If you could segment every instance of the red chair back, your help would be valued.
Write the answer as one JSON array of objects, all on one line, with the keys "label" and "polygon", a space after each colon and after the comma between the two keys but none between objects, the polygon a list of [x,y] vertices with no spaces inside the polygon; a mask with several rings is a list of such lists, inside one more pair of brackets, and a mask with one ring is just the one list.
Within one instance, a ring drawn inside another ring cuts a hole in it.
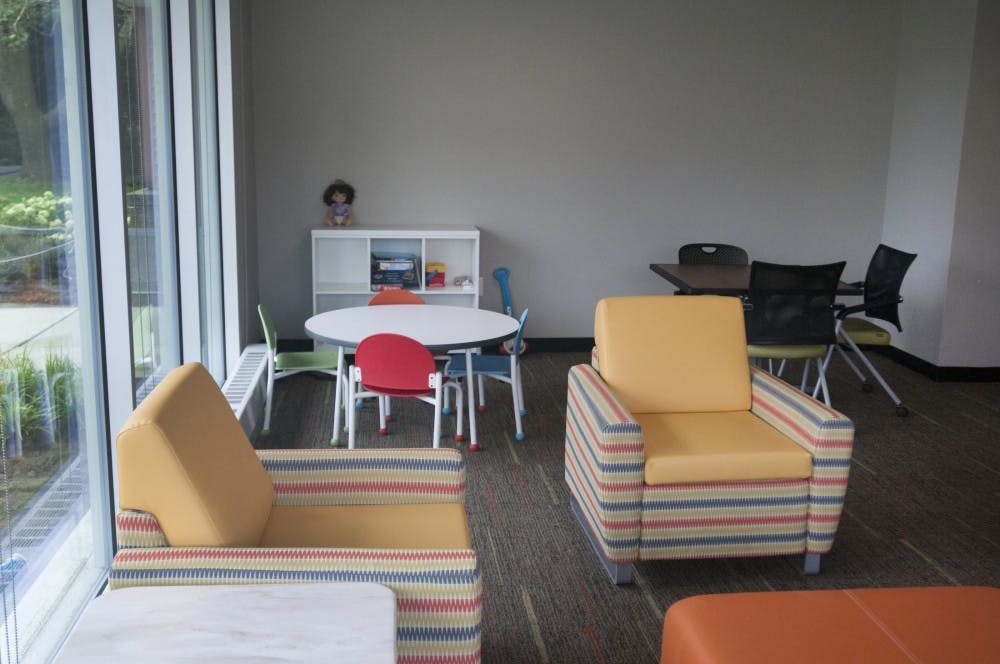
[{"label": "red chair back", "polygon": [[369,300],[368,305],[413,304],[425,304],[425,301],[419,296],[409,290],[401,289],[381,290]]},{"label": "red chair back", "polygon": [[367,390],[384,394],[412,395],[433,393],[433,389],[428,387],[428,376],[436,371],[435,361],[427,348],[412,338],[397,334],[383,333],[367,337],[357,347],[355,355],[355,365],[361,369],[363,385]]}]

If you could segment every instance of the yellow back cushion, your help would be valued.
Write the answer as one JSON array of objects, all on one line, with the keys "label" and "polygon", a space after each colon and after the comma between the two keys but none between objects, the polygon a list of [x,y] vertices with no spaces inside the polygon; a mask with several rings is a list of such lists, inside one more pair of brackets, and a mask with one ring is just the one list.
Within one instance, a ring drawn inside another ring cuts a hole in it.
[{"label": "yellow back cushion", "polygon": [[260,542],[273,502],[273,485],[219,387],[201,364],[190,363],[175,369],[150,393],[125,422],[117,438],[120,508],[147,511],[156,517],[171,546],[255,546]]},{"label": "yellow back cushion", "polygon": [[751,407],[750,380],[742,303],[737,297],[707,296],[629,296],[607,298],[598,302],[595,317],[595,341],[598,350],[601,376],[631,413],[709,412],[747,410]]}]

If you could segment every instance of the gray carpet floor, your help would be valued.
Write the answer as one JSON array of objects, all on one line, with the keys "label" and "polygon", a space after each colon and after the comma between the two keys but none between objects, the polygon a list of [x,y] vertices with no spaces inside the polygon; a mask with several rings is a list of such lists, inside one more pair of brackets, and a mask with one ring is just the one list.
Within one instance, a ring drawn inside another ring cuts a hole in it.
[{"label": "gray carpet floor", "polygon": [[[664,612],[674,601],[696,594],[756,591],[933,585],[1000,585],[1000,383],[936,383],[879,355],[871,357],[912,412],[909,417],[897,418],[892,403],[883,392],[863,393],[844,363],[835,358],[828,374],[834,405],[856,422],[856,440],[844,514],[831,554],[824,556],[820,575],[804,577],[786,558],[768,558],[649,562],[636,565],[633,585],[616,587],[607,578],[569,509],[563,467],[566,374],[570,365],[589,362],[589,353],[528,353],[522,358],[527,414],[524,420],[526,440],[515,441],[509,386],[487,380],[487,410],[479,414],[479,452],[460,446],[468,467],[467,512],[484,582],[483,662],[560,662],[641,663],[658,661]],[[257,447],[298,448],[326,447],[332,430],[329,406],[333,401],[333,381],[302,374],[277,383],[271,436],[253,439]],[[389,437],[377,436],[377,412],[372,404],[362,409],[358,447],[429,446],[431,435],[431,405],[399,399],[393,401],[394,418]],[[445,417],[443,445],[453,445],[454,418]]]}]

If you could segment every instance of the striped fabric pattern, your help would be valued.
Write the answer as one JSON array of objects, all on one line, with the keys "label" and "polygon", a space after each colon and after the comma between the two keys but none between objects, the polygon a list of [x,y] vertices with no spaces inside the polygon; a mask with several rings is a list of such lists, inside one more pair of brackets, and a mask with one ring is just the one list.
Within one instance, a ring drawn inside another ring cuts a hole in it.
[{"label": "striped fabric pattern", "polygon": [[330,449],[258,450],[257,454],[271,478],[275,489],[274,505],[358,505],[424,503],[463,503],[466,489],[466,470],[459,451],[452,449],[415,448],[411,449],[370,449],[366,450]]},{"label": "striped fabric pattern", "polygon": [[793,387],[759,368],[752,367],[752,412],[809,451],[813,457],[813,471],[809,483],[809,499],[806,544],[805,551],[809,553],[825,553],[830,551],[839,522],[847,487],[854,437],[854,427],[852,421],[842,414],[809,397]]},{"label": "striped fabric pattern", "polygon": [[168,545],[166,538],[155,516],[146,512],[131,510],[124,510],[116,514],[117,545],[121,549],[159,547],[164,547]]},{"label": "striped fabric pattern", "polygon": [[643,445],[640,427],[604,384],[597,372],[588,365],[576,365],[569,370],[565,459],[565,478],[585,517],[608,559],[618,565],[638,560],[643,484]]},{"label": "striped fabric pattern", "polygon": [[803,553],[805,546],[809,488],[807,480],[732,481],[646,486],[643,498],[640,558],[646,560],[752,556]]},{"label": "striped fabric pattern", "polygon": [[609,560],[617,564],[646,560],[822,553],[830,551],[839,520],[847,485],[854,431],[851,420],[761,369],[752,366],[752,412],[813,454],[813,473],[809,479],[711,482],[650,486],[642,485],[643,447],[641,428],[605,385],[596,371],[597,349],[591,352],[591,366],[579,365],[569,369],[565,479]]},{"label": "striped fabric pattern", "polygon": [[475,552],[471,550],[385,550],[306,548],[198,548],[163,547],[120,550],[114,559],[108,584],[112,590],[131,586],[341,582],[374,582],[390,588],[396,594],[397,661],[402,664],[432,663],[449,664],[471,664],[480,661],[481,581]]}]

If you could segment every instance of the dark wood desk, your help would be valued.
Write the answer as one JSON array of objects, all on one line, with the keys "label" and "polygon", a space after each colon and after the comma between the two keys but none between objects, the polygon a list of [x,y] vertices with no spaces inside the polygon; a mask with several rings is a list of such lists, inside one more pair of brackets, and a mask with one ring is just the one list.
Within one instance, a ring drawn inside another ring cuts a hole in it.
[{"label": "dark wood desk", "polygon": [[[650,269],[673,284],[682,294],[697,295],[708,294],[742,296],[746,293],[749,285],[750,265],[665,264],[650,264]],[[837,291],[838,296],[862,295],[862,288],[840,281]]]}]

